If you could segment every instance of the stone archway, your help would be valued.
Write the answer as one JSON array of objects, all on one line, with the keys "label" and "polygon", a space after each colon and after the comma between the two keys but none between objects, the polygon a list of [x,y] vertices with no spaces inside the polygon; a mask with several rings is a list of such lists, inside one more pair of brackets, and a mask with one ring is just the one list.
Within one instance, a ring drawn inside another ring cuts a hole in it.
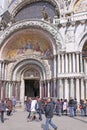
[{"label": "stone archway", "polygon": [[[50,96],[50,90],[49,92],[50,86],[49,88],[50,84],[51,74],[52,72],[50,71],[51,67],[51,65],[50,65],[48,60],[47,59],[43,60],[41,55],[40,55],[37,53],[27,53],[26,51],[26,54],[23,54],[18,57],[17,58],[13,60],[9,60],[9,68],[11,69],[8,69],[8,80],[13,81],[22,81],[21,83],[20,90],[22,90],[20,94],[21,99],[19,100],[24,101],[24,85],[23,74],[25,64],[26,66],[33,63],[34,65],[35,63],[38,67],[39,65],[40,71],[41,69],[40,73],[42,73],[41,78],[42,82],[40,82],[40,87],[42,83],[43,84],[48,86],[48,90],[46,96]],[[11,27],[7,28],[4,32],[0,37],[1,49],[1,55],[0,55],[3,60],[5,60],[4,57],[5,57],[3,52],[4,52],[5,47],[7,48],[9,46],[9,42],[8,41],[13,39],[11,39],[18,31],[23,30],[27,28],[33,28],[31,29],[35,28],[39,30],[42,30],[45,34],[46,35],[48,36],[48,39],[50,39],[50,45],[52,46],[53,52],[53,56],[57,54],[57,50],[58,52],[60,48],[58,47],[62,46],[61,50],[64,47],[62,38],[61,37],[61,36],[58,31],[54,26],[50,25],[49,24],[48,22],[44,22],[40,20],[38,21],[39,20],[31,21],[32,20],[28,21],[30,20],[22,22],[21,22],[17,24],[15,24]],[[41,88],[39,89],[40,91],[40,95],[41,93]],[[44,82],[46,79],[46,85]],[[44,92],[46,93],[46,91]],[[10,47],[11,49],[11,46]],[[6,50],[5,51],[6,53]]]},{"label": "stone archway", "polygon": [[[15,24],[9,28],[8,28],[4,31],[0,37],[0,44],[2,48],[2,46],[4,47],[7,43],[7,39],[8,39],[19,30],[21,30],[29,28],[35,28],[39,30],[41,30],[46,33],[50,38],[51,36],[51,44],[53,48],[53,50],[54,52],[52,53],[56,54],[61,48],[61,51],[64,47],[65,49],[65,47],[62,36],[61,35],[58,31],[56,27],[49,24],[48,22],[40,20],[39,21],[37,20],[27,20],[29,21],[25,20],[27,21],[23,21],[19,23]],[[1,54],[3,50],[1,48]]]},{"label": "stone archway", "polygon": [[[45,89],[42,82],[46,80],[46,79],[50,79],[51,77],[51,72],[48,64],[44,61],[43,60],[41,61],[42,60],[38,58],[40,57],[36,57],[36,60],[34,56],[34,59],[32,55],[32,59],[31,56],[29,59],[29,57],[25,59],[20,59],[17,63],[16,62],[12,68],[12,70],[10,70],[10,74],[12,75],[9,75],[12,81],[16,80],[19,81],[17,80],[21,81],[20,90],[20,98],[21,102],[23,102],[25,98],[23,97],[28,96],[37,96],[39,95],[40,97],[44,96],[45,90],[43,89]],[[38,85],[36,88],[35,82],[39,83],[38,84]],[[31,94],[25,91],[30,91],[33,93]],[[31,87],[30,85],[32,85],[32,90],[30,87]],[[30,86],[29,88],[28,85]],[[26,72],[26,76],[25,74]]]},{"label": "stone archway", "polygon": [[40,77],[40,73],[35,65],[35,68],[33,64],[32,66],[30,66],[28,70],[27,68],[23,75],[25,90],[24,89],[25,92],[24,93],[25,97],[33,97],[40,96],[40,85],[39,87],[40,83],[41,77],[40,79],[41,75]]},{"label": "stone archway", "polygon": [[25,95],[24,93],[25,97],[35,97],[40,96],[39,89],[39,81],[40,83],[39,79],[31,78],[30,79],[26,79],[24,80],[25,88]]}]

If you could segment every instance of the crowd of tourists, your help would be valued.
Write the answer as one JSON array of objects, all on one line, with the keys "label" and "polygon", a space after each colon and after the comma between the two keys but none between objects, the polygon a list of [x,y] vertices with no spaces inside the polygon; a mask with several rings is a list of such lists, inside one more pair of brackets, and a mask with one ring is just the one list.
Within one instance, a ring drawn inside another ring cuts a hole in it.
[{"label": "crowd of tourists", "polygon": [[[76,98],[74,99],[71,97],[68,102],[67,99],[58,99],[55,101],[56,100],[52,100],[54,106],[53,109],[54,114],[58,115],[59,116],[66,115],[67,117],[67,115],[71,117],[79,115],[84,116],[86,116],[87,114],[87,100],[85,100],[81,99],[79,103]],[[35,116],[38,112],[39,117],[39,120],[42,120],[42,114],[46,113],[45,112],[45,107],[47,99],[38,97],[34,98],[28,97],[27,101],[26,102],[26,109],[29,113],[28,117],[30,120],[30,121],[34,120],[32,119],[36,117]],[[36,107],[37,104],[37,109]],[[35,114],[32,114],[33,113]]]},{"label": "crowd of tourists", "polygon": [[50,125],[55,129],[53,130],[57,130],[57,126],[52,122],[52,118],[55,113],[58,116],[66,115],[67,117],[67,115],[71,117],[77,116],[78,114],[78,110],[80,114],[81,112],[81,116],[86,116],[87,106],[87,100],[80,100],[80,102],[79,104],[76,98],[74,99],[73,100],[72,96],[68,102],[67,99],[58,99],[55,101],[50,98],[45,99],[38,97],[34,98],[28,97],[28,98],[25,104],[26,104],[26,110],[28,111],[28,115],[27,117],[28,121],[30,121],[37,120],[42,121],[42,114],[44,114],[46,118],[46,122],[45,127],[46,125],[46,130],[49,130],[49,125]]},{"label": "crowd of tourists", "polygon": [[[44,114],[46,118],[46,130],[49,130],[49,125],[50,125],[55,129],[53,130],[57,130],[57,126],[52,122],[52,118],[54,114],[60,117],[60,116],[64,116],[63,115],[72,117],[80,115],[83,116],[87,116],[87,100],[83,100],[81,99],[79,103],[76,98],[74,99],[71,97],[68,102],[67,99],[57,99],[55,100],[51,98],[47,98],[33,97],[28,97],[26,101],[25,102],[26,110],[28,113],[27,117],[27,121],[30,122],[34,120],[42,121],[43,116],[42,115]],[[7,116],[10,116],[13,111],[15,111],[15,107],[17,102],[15,97],[10,98],[12,99],[6,98],[5,100],[1,100],[0,103],[0,113],[1,121],[3,124],[4,120],[4,112],[6,112]]]}]

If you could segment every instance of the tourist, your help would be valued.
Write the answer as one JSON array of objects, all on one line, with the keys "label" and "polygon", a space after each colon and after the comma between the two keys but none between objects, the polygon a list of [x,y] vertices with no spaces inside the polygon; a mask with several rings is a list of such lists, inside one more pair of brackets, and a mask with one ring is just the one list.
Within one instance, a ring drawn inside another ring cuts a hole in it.
[{"label": "tourist", "polygon": [[49,125],[50,125],[55,129],[53,130],[57,130],[57,126],[52,122],[53,114],[54,107],[53,102],[51,98],[48,98],[46,102],[45,109],[44,107],[45,112],[46,122],[46,130],[49,130]]},{"label": "tourist", "polygon": [[67,115],[67,111],[68,107],[67,99],[65,99],[63,103],[63,115],[65,112],[65,115]]},{"label": "tourist", "polygon": [[14,112],[15,112],[15,108],[17,101],[15,97],[13,95],[11,101],[12,99],[13,111]]},{"label": "tourist", "polygon": [[2,99],[0,103],[0,109],[1,117],[0,115],[1,119],[1,122],[4,123],[4,113],[6,110],[6,104],[3,99]]},{"label": "tourist", "polygon": [[33,97],[31,103],[31,107],[30,112],[31,110],[30,120],[28,121],[32,121],[33,119],[37,119],[37,112],[35,106],[36,108],[37,101],[35,97]]},{"label": "tourist", "polygon": [[70,117],[73,117],[74,115],[74,100],[71,96],[69,102],[70,103],[68,103],[70,115]]},{"label": "tourist", "polygon": [[26,104],[26,108],[28,113],[28,118],[27,116],[28,120],[30,118],[31,110],[31,97],[28,97]]}]

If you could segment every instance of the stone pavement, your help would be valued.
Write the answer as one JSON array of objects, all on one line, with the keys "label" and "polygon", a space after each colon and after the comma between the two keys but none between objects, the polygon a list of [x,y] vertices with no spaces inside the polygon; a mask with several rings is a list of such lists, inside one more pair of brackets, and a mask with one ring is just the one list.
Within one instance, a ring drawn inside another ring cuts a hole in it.
[{"label": "stone pavement", "polygon": [[[5,113],[5,122],[3,123],[0,122],[0,130],[45,130],[45,118],[43,114],[43,119],[44,120],[40,121],[27,122],[27,117],[28,113],[26,111],[22,111],[18,110],[17,111],[13,113],[14,114],[9,117],[8,116],[7,117]],[[53,122],[57,125],[58,129],[59,130],[87,130],[87,117],[85,117],[77,116],[73,118],[68,116],[61,116],[61,117],[54,115],[53,120]],[[50,130],[52,130],[54,129],[50,127]]]}]

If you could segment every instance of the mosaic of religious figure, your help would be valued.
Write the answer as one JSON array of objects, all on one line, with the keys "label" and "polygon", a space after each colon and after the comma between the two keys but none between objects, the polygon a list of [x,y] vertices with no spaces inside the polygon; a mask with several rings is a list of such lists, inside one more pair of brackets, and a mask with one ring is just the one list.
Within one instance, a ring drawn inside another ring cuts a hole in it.
[{"label": "mosaic of religious figure", "polygon": [[87,11],[87,0],[78,0],[75,5],[74,8],[74,12],[80,12]]},{"label": "mosaic of religious figure", "polygon": [[26,29],[26,31],[16,34],[15,35],[10,41],[9,40],[3,51],[3,58],[8,59],[15,59],[23,54],[24,55],[28,53],[30,54],[34,54],[33,53],[37,55],[39,54],[40,55],[44,55],[48,57],[51,56],[52,52],[53,54],[52,50],[52,46],[49,39],[44,36],[41,34],[37,32],[29,30],[28,32]]}]

